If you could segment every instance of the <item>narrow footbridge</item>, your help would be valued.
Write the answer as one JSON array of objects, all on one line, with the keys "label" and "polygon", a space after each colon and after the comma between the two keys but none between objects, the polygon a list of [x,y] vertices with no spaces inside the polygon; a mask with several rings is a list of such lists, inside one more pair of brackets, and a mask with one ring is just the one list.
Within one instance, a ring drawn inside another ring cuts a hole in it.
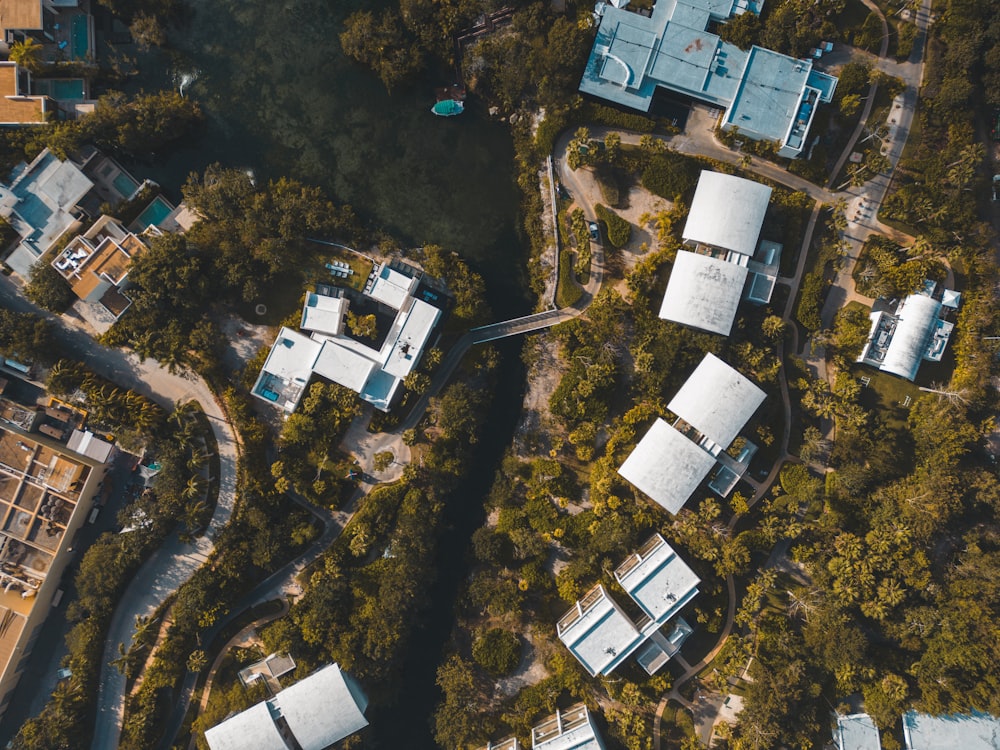
[{"label": "narrow footbridge", "polygon": [[507,337],[539,331],[569,320],[579,314],[577,310],[570,308],[558,310],[551,310],[470,329],[471,344],[483,343]]}]

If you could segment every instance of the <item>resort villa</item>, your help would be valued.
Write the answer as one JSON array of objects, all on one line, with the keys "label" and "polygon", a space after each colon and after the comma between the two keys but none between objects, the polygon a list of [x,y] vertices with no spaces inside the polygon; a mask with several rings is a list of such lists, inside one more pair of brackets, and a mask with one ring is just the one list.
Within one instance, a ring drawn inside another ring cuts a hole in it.
[{"label": "resort villa", "polygon": [[677,417],[672,424],[659,417],[618,470],[619,474],[669,512],[676,515],[717,463],[722,466],[708,486],[722,497],[728,495],[746,470],[756,447],[747,441],[735,458],[728,452],[742,429],[765,399],[765,393],[748,379],[709,352],[666,407]]},{"label": "resort villa", "polygon": [[661,627],[678,614],[696,595],[699,578],[665,541],[657,533],[615,570],[615,579],[642,612],[637,620],[633,620],[600,584],[589,591],[557,622],[557,633],[560,639],[591,675],[609,675],[635,652],[638,662],[648,674],[653,675],[676,654],[686,637],[692,632],[690,626],[680,617],[669,635],[665,636],[660,632]]},{"label": "resort villa", "polygon": [[579,90],[613,103],[648,113],[659,87],[684,100],[703,102],[725,110],[720,124],[724,130],[738,129],[739,133],[753,139],[775,142],[780,156],[796,158],[806,147],[807,136],[818,104],[831,102],[837,79],[813,69],[811,60],[801,60],[756,46],[743,50],[708,30],[743,12],[759,13],[763,4],[757,0],[658,0],[647,15],[626,9],[627,2],[611,4],[598,3],[599,27]]},{"label": "resort villa", "polygon": [[94,47],[93,19],[86,9],[86,3],[81,7],[80,0],[0,0],[0,52],[8,55],[11,44],[29,37],[43,45],[43,59],[87,60],[92,54]]},{"label": "resort villa", "polygon": [[692,250],[678,250],[659,312],[660,318],[725,336],[731,332],[741,297],[759,304],[769,303],[776,280],[782,245],[773,242],[758,240],[772,191],[770,187],[735,176],[704,170],[701,174],[682,235],[684,241]]},{"label": "resort villa", "polygon": [[246,710],[232,716],[204,733],[210,750],[324,750],[369,725],[364,713],[367,706],[367,699],[356,682],[336,664],[331,664]]},{"label": "resort villa", "polygon": [[868,338],[857,361],[911,381],[915,379],[922,361],[940,362],[955,324],[944,317],[959,306],[961,294],[945,288],[939,298],[936,294],[937,284],[929,280],[920,292],[906,296],[893,311],[875,305],[870,315],[871,327]]},{"label": "resort villa", "polygon": [[[112,446],[94,435],[67,425],[55,428],[42,424],[39,432],[32,432],[47,415],[47,411],[25,408],[5,400],[0,400],[0,544],[0,717],[7,708],[32,646],[51,607],[56,605],[60,581],[69,559],[68,548],[76,533],[87,518],[113,450]],[[70,434],[68,444],[48,435]]]},{"label": "resort villa", "polygon": [[[383,264],[374,269],[364,294],[349,296],[343,288],[328,288],[329,294],[307,293],[300,324],[301,333],[282,326],[252,391],[255,396],[278,406],[288,414],[295,410],[311,377],[317,375],[355,391],[365,401],[383,411],[388,411],[402,381],[416,366],[441,315],[439,308],[418,297],[421,271],[401,263]],[[362,337],[345,324],[350,309],[357,315],[373,315],[376,321],[374,335]]]},{"label": "resort villa", "polygon": [[123,293],[132,259],[146,248],[141,239],[127,230],[115,218],[104,215],[88,231],[72,239],[63,251],[52,261],[52,265],[69,284],[74,294],[83,302],[96,304],[110,316],[111,322],[121,316],[131,304],[131,300]]},{"label": "resort villa", "polygon": [[[531,750],[604,750],[605,746],[602,739],[586,706],[580,703],[563,710],[557,710],[556,714],[532,728]],[[528,750],[514,737],[509,737],[497,743],[488,743],[479,750]]]}]

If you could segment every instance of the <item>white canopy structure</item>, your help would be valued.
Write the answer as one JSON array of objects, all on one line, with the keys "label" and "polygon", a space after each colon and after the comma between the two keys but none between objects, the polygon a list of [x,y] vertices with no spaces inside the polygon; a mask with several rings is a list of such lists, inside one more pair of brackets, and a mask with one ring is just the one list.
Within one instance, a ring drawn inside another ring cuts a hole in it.
[{"label": "white canopy structure", "polygon": [[838,717],[835,737],[837,742],[838,750],[881,750],[880,734],[871,716],[862,713]]},{"label": "white canopy structure", "polygon": [[322,750],[369,725],[363,713],[368,702],[358,685],[335,664],[330,664],[286,689],[279,691],[272,699],[261,702],[206,731],[205,736],[211,750]]},{"label": "white canopy structure", "polygon": [[722,448],[728,447],[764,400],[767,395],[752,382],[713,354],[708,353],[668,405],[668,409]]},{"label": "white canopy structure", "polygon": [[897,311],[897,321],[895,331],[886,351],[881,369],[912,381],[915,377],[933,333],[941,307],[941,303],[926,295],[916,294],[906,298]]},{"label": "white canopy structure", "polygon": [[662,419],[658,418],[623,464],[618,470],[619,474],[673,515],[678,513],[717,462],[715,457]]},{"label": "white canopy structure", "polygon": [[751,256],[755,253],[761,229],[772,191],[770,187],[747,179],[707,170],[702,170],[682,236],[685,242],[706,245]]},{"label": "white canopy structure", "polygon": [[726,336],[730,333],[748,273],[747,267],[723,259],[682,250],[677,253],[659,313],[660,318]]}]

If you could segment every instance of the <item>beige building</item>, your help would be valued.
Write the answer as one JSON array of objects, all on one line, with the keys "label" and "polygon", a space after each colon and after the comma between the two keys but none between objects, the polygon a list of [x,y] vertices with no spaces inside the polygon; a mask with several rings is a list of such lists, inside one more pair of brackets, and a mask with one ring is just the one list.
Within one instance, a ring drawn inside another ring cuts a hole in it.
[{"label": "beige building", "polygon": [[36,433],[29,433],[9,422],[0,424],[0,717],[5,711],[42,624],[49,611],[68,560],[67,549],[90,512],[96,491],[106,472],[106,464],[71,450],[65,444]]}]

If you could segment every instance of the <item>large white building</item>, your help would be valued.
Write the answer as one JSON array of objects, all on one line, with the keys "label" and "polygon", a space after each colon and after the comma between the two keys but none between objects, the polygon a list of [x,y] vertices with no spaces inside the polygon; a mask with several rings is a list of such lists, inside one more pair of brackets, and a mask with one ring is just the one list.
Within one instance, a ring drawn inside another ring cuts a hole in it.
[{"label": "large white building", "polygon": [[682,619],[667,637],[660,632],[661,627],[676,616],[697,594],[698,576],[657,533],[615,570],[616,580],[644,613],[638,622],[632,620],[600,584],[594,587],[557,622],[557,634],[564,644],[592,676],[610,674],[634,653],[647,674],[655,674],[677,651],[691,629]]},{"label": "large white building", "polygon": [[765,393],[748,379],[709,352],[667,406],[677,417],[673,425],[659,417],[619,469],[618,473],[645,494],[671,513],[677,514],[717,462],[737,479],[746,471],[749,455],[734,459],[725,452],[765,399]]},{"label": "large white building", "polygon": [[283,326],[252,390],[254,396],[277,405],[289,414],[295,410],[311,377],[317,375],[355,391],[363,399],[383,411],[388,410],[404,378],[415,368],[442,313],[439,308],[415,297],[419,281],[417,277],[382,263],[364,296],[394,313],[374,342],[367,342],[345,331],[345,321],[350,305],[348,297],[307,293],[300,324],[301,333]]},{"label": "large white building", "polygon": [[205,738],[211,750],[322,750],[369,725],[364,713],[367,706],[367,699],[356,682],[335,664],[331,664],[278,693],[272,698],[261,702],[206,731]]},{"label": "large white building", "polygon": [[935,285],[931,281],[925,291],[910,295],[901,301],[894,312],[887,310],[874,311],[870,314],[871,326],[868,338],[857,361],[911,381],[915,379],[922,361],[940,361],[955,325],[944,318],[948,311],[958,307],[961,295],[951,290],[945,290],[942,300],[935,299],[932,295]]},{"label": "large white building", "polygon": [[730,334],[744,289],[748,287],[750,299],[757,302],[769,302],[780,248],[776,243],[759,243],[760,234],[772,191],[768,186],[731,175],[702,170],[682,236],[684,241],[692,250],[678,250],[659,313],[660,318],[722,335]]}]

